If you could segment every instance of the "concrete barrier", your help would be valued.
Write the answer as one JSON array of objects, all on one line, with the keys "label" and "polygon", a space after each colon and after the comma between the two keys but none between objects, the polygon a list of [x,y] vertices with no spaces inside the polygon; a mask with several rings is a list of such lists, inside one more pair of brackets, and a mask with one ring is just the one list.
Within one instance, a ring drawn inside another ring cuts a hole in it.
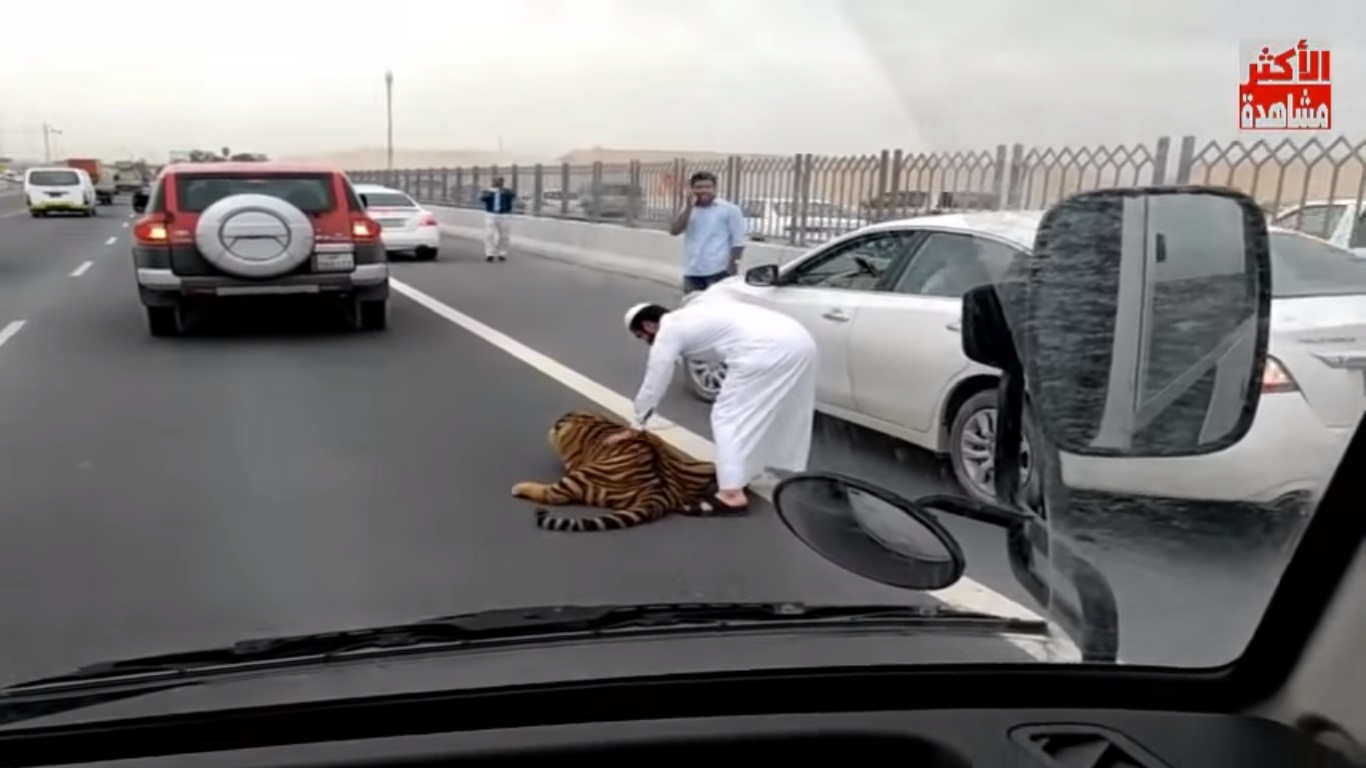
[{"label": "concrete barrier", "polygon": [[[647,279],[677,288],[682,280],[682,239],[660,230],[632,228],[614,224],[581,222],[529,216],[513,216],[511,235],[513,248],[544,257],[577,264],[587,267]],[[428,206],[440,223],[443,233],[458,238],[483,241],[484,215],[481,210],[438,206]],[[807,252],[806,248],[751,242],[746,245],[742,269],[765,264],[783,264]]]}]

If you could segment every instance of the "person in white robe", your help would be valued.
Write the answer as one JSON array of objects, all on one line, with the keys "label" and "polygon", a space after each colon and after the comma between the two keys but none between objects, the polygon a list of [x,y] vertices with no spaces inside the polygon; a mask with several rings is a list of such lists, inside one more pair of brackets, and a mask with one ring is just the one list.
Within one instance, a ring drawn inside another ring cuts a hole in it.
[{"label": "person in white robe", "polygon": [[[633,430],[643,430],[668,389],[678,360],[683,357],[725,364],[726,375],[711,412],[718,491],[713,499],[701,501],[695,511],[705,513],[725,512],[742,513],[748,508],[747,486],[767,469],[800,472],[806,469],[810,451],[815,410],[817,345],[803,325],[781,313],[729,299],[698,300],[674,311],[648,302],[631,307],[624,319],[630,333],[651,345],[644,379],[635,397]],[[622,439],[631,434],[629,430],[611,439]]]}]

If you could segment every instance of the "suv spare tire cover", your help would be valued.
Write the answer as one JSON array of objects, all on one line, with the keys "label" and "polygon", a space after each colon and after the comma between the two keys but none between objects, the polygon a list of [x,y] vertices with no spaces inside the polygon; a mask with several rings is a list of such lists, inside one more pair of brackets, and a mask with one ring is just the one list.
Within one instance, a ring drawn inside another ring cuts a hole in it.
[{"label": "suv spare tire cover", "polygon": [[293,204],[274,196],[259,194],[238,194],[223,198],[209,206],[200,216],[195,233],[196,244],[204,258],[222,271],[242,278],[266,278],[280,276],[296,268],[311,256],[314,248],[314,227],[308,216]]}]

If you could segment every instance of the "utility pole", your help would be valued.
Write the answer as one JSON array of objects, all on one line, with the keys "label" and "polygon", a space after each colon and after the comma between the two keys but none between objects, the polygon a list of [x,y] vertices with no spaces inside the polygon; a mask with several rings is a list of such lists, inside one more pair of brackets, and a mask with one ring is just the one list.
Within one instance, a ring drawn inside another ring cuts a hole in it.
[{"label": "utility pole", "polygon": [[394,150],[393,141],[393,74],[391,70],[386,70],[385,75],[386,97],[387,143],[387,170],[393,171]]},{"label": "utility pole", "polygon": [[44,145],[45,163],[52,163],[51,140],[51,136],[55,135],[59,136],[63,135],[61,130],[55,128],[44,122],[42,126]]}]

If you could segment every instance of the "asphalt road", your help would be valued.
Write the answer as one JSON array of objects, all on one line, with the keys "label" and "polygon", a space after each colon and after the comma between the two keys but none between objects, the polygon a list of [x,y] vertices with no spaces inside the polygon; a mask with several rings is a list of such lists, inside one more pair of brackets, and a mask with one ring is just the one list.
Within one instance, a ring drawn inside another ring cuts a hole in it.
[{"label": "asphalt road", "polygon": [[[596,406],[559,382],[403,296],[394,298],[389,332],[357,335],[340,329],[333,314],[250,304],[219,315],[198,336],[169,340],[149,337],[130,273],[126,207],[104,208],[98,218],[30,219],[12,196],[0,198],[0,486],[4,491],[0,530],[0,684],[64,671],[81,663],[223,643],[247,637],[328,630],[513,605],[691,600],[921,601],[930,599],[868,584],[825,563],[789,536],[769,509],[740,520],[669,519],[631,532],[566,536],[535,530],[530,507],[507,492],[519,480],[555,478],[559,469],[544,440],[549,423],[566,410]],[[1223,662],[1246,638],[1274,582],[1285,539],[1282,525],[1249,537],[1250,522],[1243,519],[1164,537],[1144,526],[1104,533],[1091,549],[1120,591],[1125,658],[1194,664]],[[631,301],[675,299],[663,286],[514,253],[506,264],[485,264],[469,243],[448,241],[439,262],[395,265],[395,277],[626,396],[634,393],[645,351],[620,329],[620,313]],[[822,422],[814,465],[863,475],[911,494],[951,488],[946,469],[931,456]],[[949,521],[969,555],[969,576],[1018,601],[1027,601],[1008,573],[999,533],[969,523]],[[706,436],[706,408],[678,390],[664,404],[664,415]]]}]

